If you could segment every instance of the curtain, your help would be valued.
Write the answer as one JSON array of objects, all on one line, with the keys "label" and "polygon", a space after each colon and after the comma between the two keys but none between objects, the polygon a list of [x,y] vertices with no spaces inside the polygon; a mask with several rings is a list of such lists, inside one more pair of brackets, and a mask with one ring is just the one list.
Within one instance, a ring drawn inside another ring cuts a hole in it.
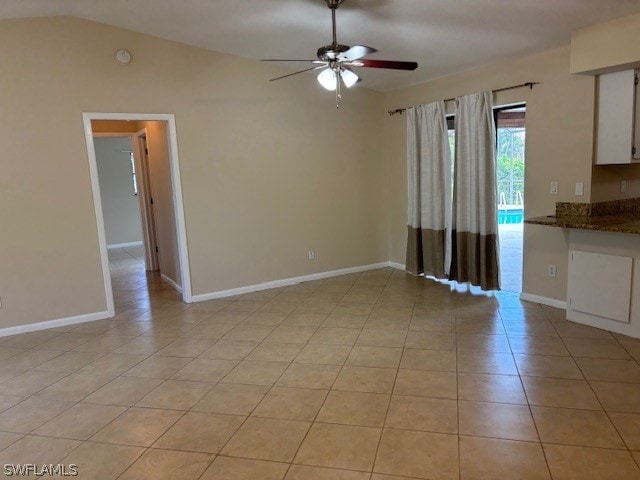
[{"label": "curtain", "polygon": [[407,111],[408,196],[408,232],[406,270],[415,275],[423,274],[447,279],[450,261],[451,176],[451,158],[444,101],[408,108]]},{"label": "curtain", "polygon": [[484,290],[499,290],[500,278],[499,268],[496,191],[495,127],[493,116],[492,93],[488,91],[456,98],[456,115],[455,120],[456,138],[453,197],[452,228],[452,258],[449,279],[461,282],[465,282],[480,286]]}]

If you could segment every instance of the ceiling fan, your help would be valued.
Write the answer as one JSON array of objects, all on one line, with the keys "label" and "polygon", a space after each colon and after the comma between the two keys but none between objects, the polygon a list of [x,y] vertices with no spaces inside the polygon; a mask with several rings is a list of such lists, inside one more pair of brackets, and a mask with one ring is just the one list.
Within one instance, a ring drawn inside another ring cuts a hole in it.
[{"label": "ceiling fan", "polygon": [[358,45],[351,47],[337,43],[336,22],[336,11],[343,0],[325,0],[332,14],[332,23],[333,39],[332,44],[317,49],[317,59],[313,60],[281,59],[262,59],[266,62],[309,62],[315,66],[303,70],[271,79],[270,82],[286,78],[306,72],[323,69],[317,77],[319,83],[326,89],[336,93],[336,106],[339,107],[339,101],[341,97],[341,87],[343,83],[348,89],[361,80],[351,68],[356,67],[379,68],[401,70],[415,70],[419,65],[415,62],[378,60],[363,58],[378,51],[374,48],[366,46]]}]

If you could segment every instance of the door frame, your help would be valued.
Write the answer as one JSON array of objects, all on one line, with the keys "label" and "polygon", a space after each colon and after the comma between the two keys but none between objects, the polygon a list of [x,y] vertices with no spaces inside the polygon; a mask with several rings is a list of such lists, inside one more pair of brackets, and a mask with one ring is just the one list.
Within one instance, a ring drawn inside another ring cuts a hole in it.
[{"label": "door frame", "polygon": [[175,117],[173,114],[149,114],[115,113],[83,112],[82,114],[88,158],[89,169],[100,253],[107,310],[111,316],[115,316],[115,310],[109,265],[102,205],[101,200],[96,157],[91,120],[167,121],[169,159],[178,250],[182,291],[182,298],[185,303],[192,303],[192,293],[183,199],[181,184]]}]

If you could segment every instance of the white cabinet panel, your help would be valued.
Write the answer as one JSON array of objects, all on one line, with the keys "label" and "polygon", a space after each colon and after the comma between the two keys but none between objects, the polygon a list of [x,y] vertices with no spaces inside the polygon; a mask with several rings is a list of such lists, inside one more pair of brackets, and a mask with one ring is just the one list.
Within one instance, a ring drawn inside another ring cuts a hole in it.
[{"label": "white cabinet panel", "polygon": [[569,266],[569,280],[568,287],[570,309],[576,311],[622,322],[629,323],[630,316],[633,258],[613,255],[580,251],[570,251]]},{"label": "white cabinet panel", "polygon": [[635,121],[636,99],[635,70],[626,70],[598,76],[598,95],[596,165],[619,164],[628,164],[633,162],[633,155],[632,150],[635,140]]}]

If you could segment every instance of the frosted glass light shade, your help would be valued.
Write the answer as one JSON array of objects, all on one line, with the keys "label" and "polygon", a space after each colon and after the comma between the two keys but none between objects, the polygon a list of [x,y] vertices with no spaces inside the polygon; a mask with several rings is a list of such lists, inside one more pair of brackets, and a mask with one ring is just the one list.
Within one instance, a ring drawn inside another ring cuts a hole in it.
[{"label": "frosted glass light shade", "polygon": [[317,78],[318,82],[326,89],[332,91],[336,90],[337,86],[337,80],[336,73],[332,69],[328,68],[320,73]]},{"label": "frosted glass light shade", "polygon": [[341,77],[346,87],[349,88],[353,86],[354,84],[358,82],[359,78],[354,72],[348,69],[345,68],[341,70]]}]

